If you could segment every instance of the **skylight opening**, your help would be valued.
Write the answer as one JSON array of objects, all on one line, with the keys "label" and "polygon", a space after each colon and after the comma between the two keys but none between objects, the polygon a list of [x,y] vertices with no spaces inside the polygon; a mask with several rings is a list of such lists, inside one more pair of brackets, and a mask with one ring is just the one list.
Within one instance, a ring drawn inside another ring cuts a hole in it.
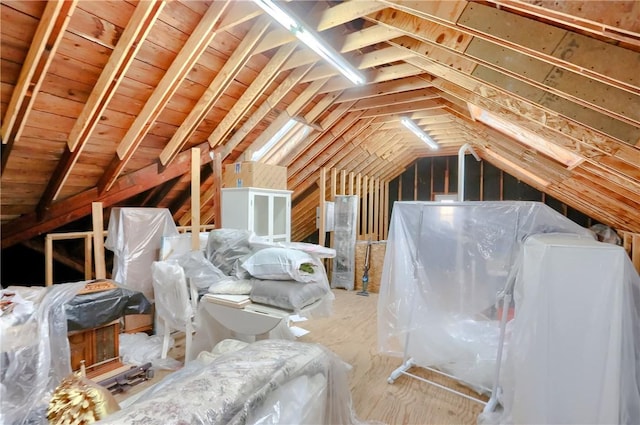
[{"label": "skylight opening", "polygon": [[253,153],[251,159],[254,161],[258,161],[269,164],[277,164],[286,156],[303,140],[313,131],[312,127],[295,118],[290,118],[280,130],[279,130],[259,149]]},{"label": "skylight opening", "polygon": [[474,105],[468,104],[469,110],[473,118],[515,139],[521,143],[542,153],[571,169],[579,164],[585,159],[569,150],[550,142],[534,133],[493,114]]}]

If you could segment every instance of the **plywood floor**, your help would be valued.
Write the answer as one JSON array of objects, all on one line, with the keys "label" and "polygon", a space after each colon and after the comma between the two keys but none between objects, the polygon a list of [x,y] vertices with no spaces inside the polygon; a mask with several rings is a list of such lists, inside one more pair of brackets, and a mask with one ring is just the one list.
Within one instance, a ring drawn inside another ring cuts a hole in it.
[{"label": "plywood floor", "polygon": [[[386,382],[389,374],[401,364],[402,359],[379,354],[377,348],[377,294],[372,294],[368,297],[358,296],[355,291],[336,289],[332,317],[308,320],[297,325],[311,332],[300,338],[299,341],[323,344],[352,366],[350,374],[350,384],[354,410],[358,418],[365,421],[380,422],[391,425],[410,424],[414,425],[431,424],[475,424],[482,409],[482,405],[418,380],[405,376],[398,378],[393,385]],[[449,379],[434,375],[425,370],[416,367],[411,372],[478,398],[476,393]],[[156,372],[154,379],[131,388],[127,393],[117,395],[116,400],[121,401],[145,389],[170,372],[161,370]],[[184,354],[184,339],[177,335],[175,347],[169,352],[170,356],[182,361]]]},{"label": "plywood floor", "polygon": [[[377,348],[377,294],[372,294],[368,297],[358,296],[355,292],[335,289],[334,313],[330,318],[314,319],[299,325],[311,332],[298,340],[321,343],[332,350],[353,367],[350,378],[351,390],[354,409],[359,419],[383,422],[389,424],[475,424],[482,409],[482,405],[413,378],[402,376],[392,384],[386,383],[390,373],[402,363],[402,359],[379,354]],[[449,379],[434,375],[427,371],[416,368],[410,372],[427,378],[446,386],[477,397],[477,394]]]}]

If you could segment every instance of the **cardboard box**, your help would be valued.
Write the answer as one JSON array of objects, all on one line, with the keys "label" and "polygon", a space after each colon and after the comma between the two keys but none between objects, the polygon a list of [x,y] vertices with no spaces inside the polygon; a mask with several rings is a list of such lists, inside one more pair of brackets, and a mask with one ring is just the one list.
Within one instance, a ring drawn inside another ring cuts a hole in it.
[{"label": "cardboard box", "polygon": [[226,164],[223,176],[223,187],[227,188],[242,187],[251,187],[284,190],[287,190],[287,168],[282,166],[272,165],[250,161],[244,161],[233,164]]}]

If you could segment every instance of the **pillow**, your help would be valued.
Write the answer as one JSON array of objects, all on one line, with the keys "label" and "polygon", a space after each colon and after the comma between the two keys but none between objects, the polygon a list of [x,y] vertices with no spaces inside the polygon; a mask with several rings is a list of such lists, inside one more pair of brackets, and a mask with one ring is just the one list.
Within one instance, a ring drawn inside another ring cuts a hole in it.
[{"label": "pillow", "polygon": [[214,294],[248,295],[251,291],[252,287],[252,281],[249,279],[241,279],[239,280],[232,277],[228,277],[230,278],[223,279],[209,286],[208,292]]},{"label": "pillow", "polygon": [[259,279],[295,281],[302,282],[311,282],[320,281],[323,276],[322,270],[323,266],[316,258],[305,252],[294,249],[274,247],[260,250],[255,253],[242,263],[242,267],[246,270],[254,277]]},{"label": "pillow", "polygon": [[252,302],[268,305],[292,311],[296,311],[316,302],[328,293],[329,289],[325,282],[313,282],[302,285],[297,282],[293,281],[259,280],[254,280],[250,296]]}]

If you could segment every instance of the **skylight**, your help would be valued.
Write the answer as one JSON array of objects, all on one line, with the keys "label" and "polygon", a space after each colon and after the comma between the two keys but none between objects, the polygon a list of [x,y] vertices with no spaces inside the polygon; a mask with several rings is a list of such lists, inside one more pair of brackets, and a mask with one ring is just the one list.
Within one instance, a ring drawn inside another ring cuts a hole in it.
[{"label": "skylight", "polygon": [[570,168],[574,167],[584,160],[583,158],[569,150],[550,142],[530,131],[495,115],[472,104],[468,104],[469,110],[473,118],[517,140],[521,143],[542,153]]},{"label": "skylight", "polygon": [[300,121],[295,118],[291,118],[286,122],[284,126],[273,135],[261,148],[254,152],[251,158],[252,160],[270,164],[275,164],[279,163],[281,159],[291,152],[296,145],[310,134],[313,129],[312,127]]}]

